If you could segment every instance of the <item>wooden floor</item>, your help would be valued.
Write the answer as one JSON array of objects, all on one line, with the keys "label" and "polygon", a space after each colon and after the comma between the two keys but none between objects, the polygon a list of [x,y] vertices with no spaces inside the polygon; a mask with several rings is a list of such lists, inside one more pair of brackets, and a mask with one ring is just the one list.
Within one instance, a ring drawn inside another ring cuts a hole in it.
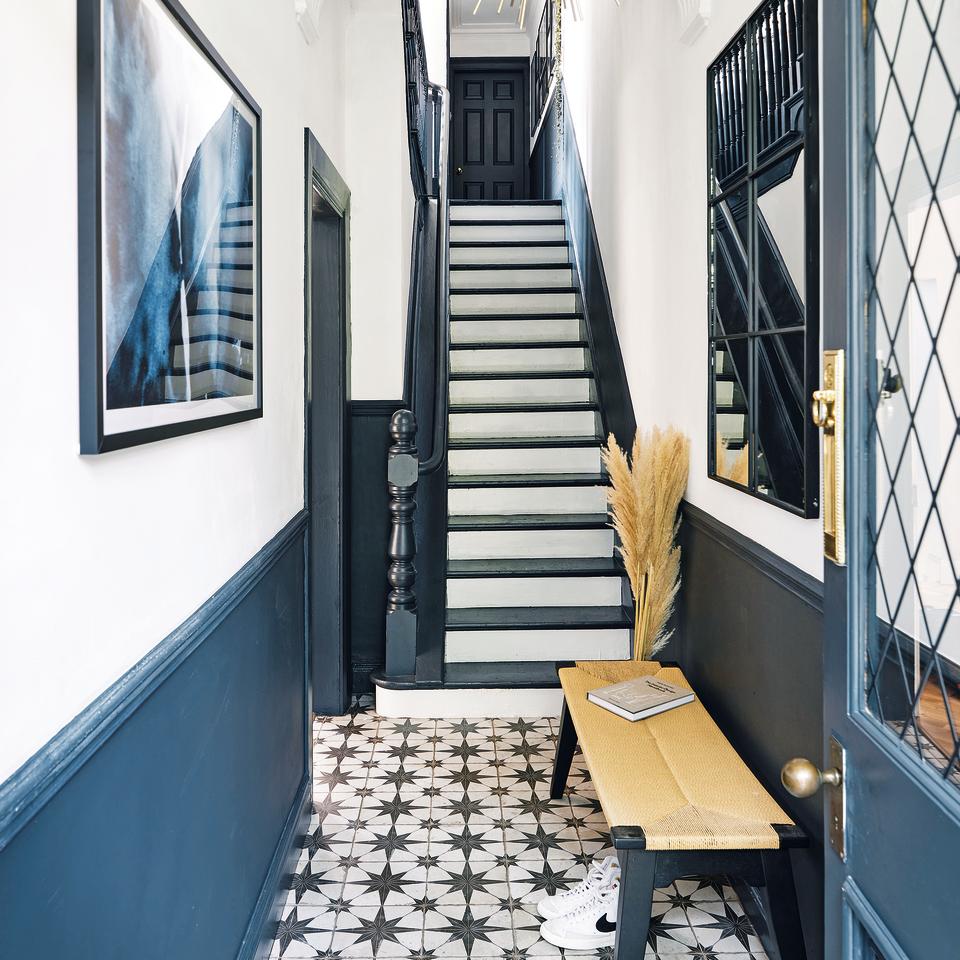
[{"label": "wooden floor", "polygon": [[960,736],[960,693],[955,685],[947,683],[949,707],[945,703],[937,681],[931,677],[920,696],[918,725],[922,733],[948,758],[952,756],[955,749],[954,733],[951,729],[951,718],[958,736]]}]

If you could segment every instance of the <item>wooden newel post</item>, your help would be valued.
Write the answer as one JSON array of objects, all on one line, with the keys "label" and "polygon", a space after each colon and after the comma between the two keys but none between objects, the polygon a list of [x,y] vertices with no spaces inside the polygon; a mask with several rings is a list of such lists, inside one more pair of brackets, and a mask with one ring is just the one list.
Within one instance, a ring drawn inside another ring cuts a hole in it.
[{"label": "wooden newel post", "polygon": [[391,530],[388,548],[389,564],[387,578],[390,588],[387,596],[386,619],[386,656],[385,673],[387,677],[414,676],[416,668],[417,611],[415,589],[416,570],[414,564],[416,548],[413,520],[416,505],[415,496],[419,464],[416,443],[416,419],[410,410],[397,410],[389,422],[392,442],[388,452],[387,473]]}]

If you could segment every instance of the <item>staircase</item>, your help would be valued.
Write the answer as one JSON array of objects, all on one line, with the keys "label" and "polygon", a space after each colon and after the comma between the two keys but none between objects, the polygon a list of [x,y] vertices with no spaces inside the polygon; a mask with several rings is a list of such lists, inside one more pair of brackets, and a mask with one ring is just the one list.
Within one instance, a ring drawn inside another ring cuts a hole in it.
[{"label": "staircase", "polygon": [[499,687],[554,686],[556,661],[630,657],[631,616],[629,594],[606,513],[605,478],[599,457],[604,433],[575,268],[571,261],[560,203],[453,203],[450,224],[450,355],[448,469],[448,545],[444,685]]}]

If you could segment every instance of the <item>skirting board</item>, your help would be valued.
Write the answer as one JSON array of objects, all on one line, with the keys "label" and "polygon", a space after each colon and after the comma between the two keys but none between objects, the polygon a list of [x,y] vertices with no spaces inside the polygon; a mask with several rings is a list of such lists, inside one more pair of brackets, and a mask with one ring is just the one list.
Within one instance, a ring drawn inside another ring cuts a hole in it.
[{"label": "skirting board", "polygon": [[441,719],[448,718],[506,718],[544,716],[559,717],[562,703],[562,691],[558,689],[538,688],[436,689],[400,690],[376,687],[376,709],[380,715],[389,718]]}]

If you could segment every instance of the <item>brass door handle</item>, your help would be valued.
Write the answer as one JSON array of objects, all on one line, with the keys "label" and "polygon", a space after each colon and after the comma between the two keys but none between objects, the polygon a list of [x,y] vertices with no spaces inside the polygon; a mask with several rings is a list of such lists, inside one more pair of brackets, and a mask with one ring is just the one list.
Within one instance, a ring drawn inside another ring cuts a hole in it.
[{"label": "brass door handle", "polygon": [[836,393],[833,389],[813,390],[812,399],[812,419],[816,427],[829,430],[835,426],[834,407],[836,399]]},{"label": "brass door handle", "polygon": [[814,795],[824,783],[833,786],[839,786],[842,782],[841,770],[835,767],[822,771],[807,758],[795,758],[790,760],[781,769],[781,781],[785,789],[793,796],[799,798],[806,798]]},{"label": "brass door handle", "polygon": [[455,169],[455,174],[459,176],[463,174],[463,170],[462,166],[457,166]]}]

